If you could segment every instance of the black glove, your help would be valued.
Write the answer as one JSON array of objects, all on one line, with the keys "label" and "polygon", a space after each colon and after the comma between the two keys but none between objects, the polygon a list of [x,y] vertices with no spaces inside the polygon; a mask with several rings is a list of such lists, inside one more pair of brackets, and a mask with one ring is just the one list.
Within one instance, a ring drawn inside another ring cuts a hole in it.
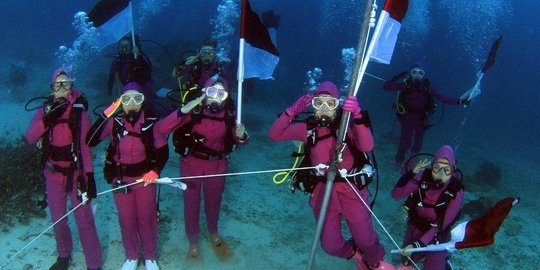
[{"label": "black glove", "polygon": [[399,81],[401,79],[406,79],[407,76],[408,78],[409,71],[405,71],[403,72],[402,72],[392,77],[391,81],[394,82]]},{"label": "black glove", "polygon": [[86,173],[86,185],[87,183],[86,189],[87,197],[89,200],[93,199],[97,197],[96,186],[94,175],[93,171],[88,173]]},{"label": "black glove", "polygon": [[46,126],[52,126],[55,121],[62,116],[62,114],[66,111],[68,103],[66,99],[62,98],[58,98],[60,99],[55,100],[52,104],[45,107],[45,114],[43,117],[43,121]]},{"label": "black glove", "polygon": [[458,102],[459,105],[463,105],[466,106],[470,105],[471,101],[472,100],[464,99],[459,99]]}]

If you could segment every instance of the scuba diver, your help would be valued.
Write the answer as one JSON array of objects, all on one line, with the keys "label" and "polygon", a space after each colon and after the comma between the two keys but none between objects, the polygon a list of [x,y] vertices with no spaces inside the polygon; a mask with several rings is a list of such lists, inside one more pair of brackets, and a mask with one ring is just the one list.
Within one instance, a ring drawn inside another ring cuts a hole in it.
[{"label": "scuba diver", "polygon": [[[350,129],[347,130],[347,144],[342,153],[342,160],[338,165],[338,170],[344,169],[348,172],[345,178],[338,174],[334,182],[327,211],[326,219],[321,236],[321,244],[324,251],[330,255],[346,259],[354,259],[358,269],[394,269],[391,265],[382,260],[385,254],[384,248],[380,243],[372,223],[370,212],[354,192],[359,192],[365,202],[368,202],[369,191],[366,187],[369,182],[358,172],[363,169],[365,161],[360,160],[358,152],[371,152],[375,143],[369,125],[367,114],[361,110],[355,96],[349,96],[340,107],[338,86],[327,80],[318,86],[314,95],[310,93],[301,97],[280,116],[273,124],[268,132],[268,136],[275,141],[301,140],[306,144],[305,154],[310,163],[306,166],[315,166],[319,164],[330,165],[336,142],[336,131],[340,121],[342,110],[351,112]],[[326,185],[327,173],[326,169],[309,170],[304,183],[313,182],[313,188],[309,203],[313,210],[315,220],[319,218]],[[295,117],[311,106],[315,109],[314,123],[306,122],[295,122]],[[353,239],[345,240],[341,231],[342,217],[346,220]],[[352,186],[348,184],[347,180],[351,182]],[[308,125],[314,125],[313,129]]]},{"label": "scuba diver", "polygon": [[[173,112],[160,122],[150,109],[144,107],[145,97],[142,86],[135,82],[130,82],[123,86],[123,93],[118,100],[106,109],[91,127],[86,138],[86,145],[93,147],[100,143],[104,138],[109,137],[110,141],[105,158],[104,175],[107,182],[116,188],[129,184],[133,185],[115,190],[114,198],[118,213],[122,238],[126,259],[121,270],[136,270],[139,257],[139,246],[141,246],[146,270],[152,270],[159,269],[156,261],[157,255],[157,211],[155,182],[168,159],[169,153],[167,135],[183,123],[182,116],[198,103],[198,99]],[[140,179],[144,180],[145,184],[132,184]]]},{"label": "scuba diver", "polygon": [[152,65],[150,60],[141,50],[138,36],[135,37],[135,47],[133,47],[131,36],[125,36],[118,41],[118,54],[110,65],[107,89],[109,95],[113,95],[112,91],[116,80],[121,87],[129,82],[137,82],[142,88],[141,90],[144,95],[146,100],[145,105],[148,106],[152,104],[155,97],[154,96],[152,77]]},{"label": "scuba diver", "polygon": [[211,39],[206,39],[201,42],[198,54],[187,58],[185,62],[175,67],[172,72],[171,76],[177,80],[179,89],[182,93],[186,95],[186,98],[181,101],[184,103],[201,95],[201,89],[212,76],[218,75],[223,78],[227,79],[227,73],[222,63],[217,60],[216,55],[216,47],[217,45],[215,41]]},{"label": "scuba diver", "polygon": [[[180,163],[180,173],[182,177],[221,174],[226,173],[228,169],[228,156],[237,145],[244,145],[248,143],[249,137],[242,123],[235,123],[236,108],[230,94],[228,85],[224,78],[218,78],[212,77],[205,84],[200,97],[204,98],[202,105],[195,108],[187,116],[189,121],[174,132],[173,139],[175,150],[179,155]],[[197,263],[201,260],[199,244],[200,224],[201,191],[203,195],[207,226],[212,246],[218,258],[223,261],[227,260],[232,254],[224,238],[219,234],[218,225],[223,194],[226,180],[225,176],[216,176],[184,180],[188,188],[183,192],[184,208],[185,231],[190,245],[186,261]]]},{"label": "scuba diver", "polygon": [[[71,74],[63,68],[57,68],[52,75],[50,88],[52,92],[48,101],[34,115],[26,132],[26,139],[30,145],[37,142],[41,149],[41,164],[45,181],[46,196],[51,215],[52,222],[56,222],[67,213],[67,201],[69,196],[73,208],[82,203],[75,212],[75,218],[86,263],[88,269],[100,269],[102,261],[102,254],[91,205],[89,201],[96,197],[96,190],[91,151],[85,143],[86,134],[90,126],[90,118],[86,111],[88,105],[85,97],[81,92],[73,88],[73,80]],[[54,225],[54,233],[58,257],[56,262],[51,266],[50,270],[67,270],[70,264],[73,247],[71,231],[66,218]]]},{"label": "scuba diver", "polygon": [[[464,190],[461,181],[461,173],[457,170],[455,154],[450,146],[444,145],[435,153],[432,163],[426,159],[421,161],[410,171],[400,177],[391,193],[393,199],[399,199],[409,196],[403,207],[408,214],[407,229],[403,243],[402,255],[411,256],[406,249],[421,247],[431,244],[445,243],[449,241],[451,237],[450,231],[453,223],[458,219],[463,200]],[[448,251],[414,253],[411,258],[415,262],[425,256],[423,269],[432,270],[446,270]],[[403,256],[402,261],[405,265],[409,265],[407,258]],[[428,168],[431,163],[432,167]]]},{"label": "scuba diver", "polygon": [[[424,68],[421,63],[417,63],[412,66],[410,70],[397,74],[389,80],[383,86],[384,90],[399,91],[398,96],[394,105],[397,111],[396,115],[400,122],[401,128],[400,143],[395,158],[396,167],[401,167],[406,157],[409,150],[411,151],[411,156],[420,151],[423,143],[423,138],[428,127],[428,118],[434,112],[436,105],[434,98],[446,104],[455,105],[468,105],[471,101],[459,99],[449,98],[440,93],[430,82],[426,77]],[[414,141],[411,148],[411,143],[414,135]]]}]

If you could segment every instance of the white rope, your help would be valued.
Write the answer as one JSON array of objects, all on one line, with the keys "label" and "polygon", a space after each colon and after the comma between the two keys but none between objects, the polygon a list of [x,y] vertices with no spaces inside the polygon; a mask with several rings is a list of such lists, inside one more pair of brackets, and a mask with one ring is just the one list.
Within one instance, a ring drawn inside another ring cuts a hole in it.
[{"label": "white rope", "polygon": [[[45,229],[39,234],[35,237],[23,247],[20,249],[11,257],[8,260],[2,264],[0,268],[4,267],[10,262],[18,256],[21,252],[27,248],[49,230],[68,216],[76,210],[81,206],[85,204],[86,200],[79,204],[56,221],[51,225]],[[129,184],[124,185],[108,190],[98,193],[95,195],[98,196],[107,193],[111,192],[134,185],[139,184],[144,182],[134,182]]]},{"label": "white rope", "polygon": [[306,167],[293,168],[279,169],[268,170],[254,171],[247,172],[229,173],[220,174],[204,175],[191,176],[177,177],[175,178],[171,177],[168,179],[174,180],[195,179],[202,178],[206,178],[224,176],[235,176],[242,175],[255,174],[270,173],[274,172],[291,171],[293,171],[315,169],[319,170],[321,168],[320,165],[316,165],[318,166]]},{"label": "white rope", "polygon": [[32,239],[32,240],[19,250],[11,257],[5,262],[2,264],[0,268],[4,267],[15,258],[24,250],[43,235],[46,232],[69,215],[70,214],[76,210],[81,206],[85,204],[81,202],[75,207],[64,215],[51,225],[48,227],[38,235]]},{"label": "white rope", "polygon": [[[402,250],[395,240],[388,231],[376,215],[371,209],[369,206],[364,200],[359,193],[357,189],[354,188],[354,187],[347,177],[343,177],[360,200],[373,217],[377,222],[379,225],[390,239],[395,246],[401,251]],[[419,270],[421,270],[409,256],[407,256],[408,260]],[[342,173],[343,174],[344,173],[340,171],[340,173]],[[344,174],[346,175],[346,171]]]}]

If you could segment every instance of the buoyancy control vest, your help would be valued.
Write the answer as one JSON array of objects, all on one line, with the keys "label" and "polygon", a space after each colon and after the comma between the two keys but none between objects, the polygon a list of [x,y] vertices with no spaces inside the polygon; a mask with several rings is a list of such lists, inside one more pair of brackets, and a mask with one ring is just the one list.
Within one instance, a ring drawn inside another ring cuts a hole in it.
[{"label": "buoyancy control vest", "polygon": [[[211,160],[223,159],[234,150],[235,145],[235,141],[233,137],[233,129],[235,126],[235,104],[231,99],[227,99],[224,104],[225,116],[223,117],[217,117],[210,115],[205,115],[201,106],[198,106],[191,111],[191,120],[178,128],[173,133],[173,143],[175,152],[183,156],[187,156],[192,155],[202,159]],[[192,128],[197,124],[201,123],[202,119],[207,119],[225,122],[227,129],[225,137],[225,145],[223,151],[216,151],[203,145],[206,139],[202,134],[194,133]]]},{"label": "buoyancy control vest", "polygon": [[[431,86],[429,79],[423,79],[420,83],[416,84],[412,83],[407,80],[404,83],[406,87],[406,90],[398,92],[394,106],[396,109],[398,118],[407,113],[407,112],[424,113],[429,117],[435,111],[436,107],[436,103],[434,98],[430,90]],[[410,95],[415,92],[419,92],[423,94],[426,99],[426,103],[420,109],[411,107],[408,99]]]},{"label": "buoyancy control vest", "polygon": [[[352,168],[347,175],[354,175],[347,178],[350,182],[357,186],[359,190],[365,187],[373,181],[374,172],[375,168],[368,154],[359,150],[352,141],[349,136],[345,136],[345,142],[354,159]],[[307,124],[307,143],[305,144],[303,153],[295,153],[292,155],[303,155],[304,157],[299,167],[308,167],[312,166],[311,161],[311,149],[319,142],[329,138],[335,138],[337,132],[336,123],[340,123],[341,111],[338,111],[337,116],[329,128],[333,131],[328,134],[319,136],[316,128],[318,124],[313,116],[305,120]],[[327,182],[326,176],[316,176],[313,170],[299,170],[294,175],[291,180],[290,188],[293,193],[297,188],[307,194],[312,194],[315,187],[319,182]],[[369,115],[367,111],[362,111],[363,117],[358,121],[354,121],[355,124],[362,124],[370,127]],[[345,182],[347,181],[338,174],[336,174],[335,182]]]},{"label": "buoyancy control vest", "polygon": [[[404,210],[408,213],[409,221],[410,222],[421,231],[425,232],[433,227],[437,227],[434,241],[444,241],[449,239],[439,239],[442,238],[448,238],[451,226],[459,217],[459,213],[445,230],[443,228],[445,215],[450,203],[464,187],[460,179],[454,176],[451,178],[449,183],[441,193],[435,204],[431,204],[424,202],[427,190],[433,187],[434,183],[433,177],[430,169],[426,169],[423,174],[420,180],[418,190],[410,194],[403,206]],[[436,221],[431,221],[419,216],[417,210],[419,207],[434,208],[436,215]]]},{"label": "buoyancy control vest", "polygon": [[[65,188],[66,192],[72,191],[73,173],[76,169],[79,172],[77,180],[78,186],[83,179],[82,174],[82,158],[80,148],[82,111],[87,111],[88,105],[86,97],[81,93],[72,104],[68,104],[71,108],[69,115],[67,119],[57,119],[44,133],[38,141],[38,148],[40,149],[41,157],[41,168],[47,168],[53,172],[58,172],[68,177]],[[55,146],[51,144],[51,133],[53,128],[59,123],[67,123],[72,137],[72,142],[65,146]],[[70,165],[67,167],[63,167],[49,163],[49,159],[56,161],[69,161]],[[45,112],[53,101],[53,96],[51,95],[44,105]]]},{"label": "buoyancy control vest", "polygon": [[[144,109],[144,121],[141,125],[141,132],[127,131],[122,120],[124,117],[123,112],[111,119],[113,121],[112,132],[113,135],[105,156],[104,176],[109,184],[115,178],[120,179],[124,176],[131,177],[141,176],[152,169],[159,174],[168,160],[169,152],[167,144],[157,149],[154,144],[154,125],[160,120],[150,109]],[[133,164],[124,164],[118,163],[114,160],[114,156],[117,155],[119,143],[125,136],[131,136],[139,138],[144,145],[146,158],[141,162]]]}]

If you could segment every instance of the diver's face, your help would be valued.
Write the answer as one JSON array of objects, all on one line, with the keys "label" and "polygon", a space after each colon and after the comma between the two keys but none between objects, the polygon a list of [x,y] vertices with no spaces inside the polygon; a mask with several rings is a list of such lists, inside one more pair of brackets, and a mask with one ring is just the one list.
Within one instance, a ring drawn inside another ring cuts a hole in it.
[{"label": "diver's face", "polygon": [[228,97],[228,93],[222,83],[215,83],[214,85],[204,88],[203,90],[206,95],[206,104],[209,105],[214,104],[219,107]]},{"label": "diver's face", "polygon": [[134,111],[138,113],[141,109],[142,108],[142,104],[138,105],[133,104],[125,105],[122,104],[122,108],[125,114],[129,113],[129,111]]},{"label": "diver's face", "polygon": [[453,172],[454,174],[455,169],[449,162],[446,158],[439,158],[433,163],[431,172],[434,180],[439,180],[443,183],[445,183],[449,181],[452,176]]},{"label": "diver's face", "polygon": [[201,60],[204,64],[208,64],[212,62],[214,59],[216,55],[215,50],[213,47],[209,46],[205,46],[200,49],[199,56]]},{"label": "diver's face", "polygon": [[324,94],[315,97],[312,101],[312,106],[314,107],[315,111],[315,118],[320,119],[324,116],[326,116],[332,119],[332,120],[335,119],[337,109],[339,106],[339,100],[335,98],[330,95]]},{"label": "diver's face", "polygon": [[54,83],[51,84],[51,89],[53,94],[56,99],[61,98],[65,98],[67,95],[72,89],[72,82],[70,78],[66,75],[64,74],[60,74],[62,75],[57,76]]},{"label": "diver's face", "polygon": [[118,46],[118,53],[121,55],[126,55],[130,54],[132,50],[131,46],[131,42],[130,42],[127,40],[121,40]]}]

